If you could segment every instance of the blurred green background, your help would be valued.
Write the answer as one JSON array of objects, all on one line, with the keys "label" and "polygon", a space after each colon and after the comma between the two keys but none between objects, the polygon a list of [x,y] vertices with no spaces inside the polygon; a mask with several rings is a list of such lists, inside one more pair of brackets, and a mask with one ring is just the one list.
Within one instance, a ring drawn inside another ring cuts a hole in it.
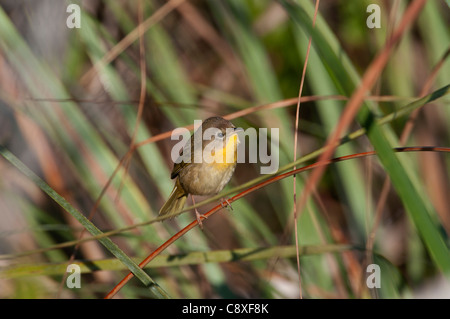
[{"label": "blurred green background", "polygon": [[[108,180],[133,142],[138,143],[173,129],[215,115],[223,116],[255,106],[269,103],[269,108],[232,119],[236,127],[279,128],[280,167],[293,162],[296,104],[276,109],[271,103],[297,97],[314,11],[314,1],[284,0],[193,0],[189,1],[123,0],[64,1],[48,0],[1,0],[0,5],[0,143],[81,213],[88,217]],[[330,165],[298,221],[299,244],[303,248],[300,263],[303,298],[381,298],[450,297],[449,269],[450,199],[450,155],[435,152],[395,154],[388,148],[401,146],[400,138],[411,112],[382,126],[373,124],[373,119],[396,113],[400,108],[420,97],[450,84],[450,64],[446,58],[450,42],[450,9],[445,1],[429,1],[392,52],[387,65],[348,132],[364,127],[370,133],[337,147],[336,157],[376,149],[379,155]],[[224,209],[204,222],[205,230],[193,229],[162,253],[179,256],[165,259],[165,263],[151,263],[145,272],[173,298],[298,298],[299,290],[293,231],[293,182],[291,177],[263,188],[233,203],[233,212]],[[84,264],[80,289],[66,287],[64,273],[84,226],[46,194],[1,154],[0,161],[0,298],[101,298],[127,274],[128,269],[96,239],[83,242],[73,257]],[[366,69],[398,25],[410,1],[380,1],[321,0],[302,95],[324,99],[301,103],[297,159],[322,147],[338,121],[347,101],[330,96],[350,97]],[[170,148],[177,142],[166,138],[153,143],[143,143],[135,151],[127,169],[120,169],[102,198],[91,222],[104,232],[153,220],[172,190]],[[137,263],[195,218],[191,211],[174,219],[118,232],[110,239]],[[450,119],[449,96],[444,96],[421,108],[405,146],[427,145],[450,146]],[[239,164],[226,191],[259,177],[259,164]],[[140,280],[134,278],[117,295],[123,298],[144,298],[152,296]],[[381,289],[369,289],[366,284],[368,262],[380,265]],[[381,10],[381,28],[371,29],[366,26],[368,4],[377,3]],[[81,6],[80,28],[67,28],[69,3]],[[145,67],[145,97],[142,114],[138,116],[142,67]],[[309,173],[297,174],[297,199]],[[140,18],[146,27],[141,46],[137,30]],[[374,251],[367,250],[367,241],[374,234]],[[434,70],[438,70],[427,91],[423,90]],[[204,213],[217,204],[212,202],[199,208]],[[112,54],[112,60],[97,69],[98,63]],[[249,261],[255,251],[264,252]]]}]

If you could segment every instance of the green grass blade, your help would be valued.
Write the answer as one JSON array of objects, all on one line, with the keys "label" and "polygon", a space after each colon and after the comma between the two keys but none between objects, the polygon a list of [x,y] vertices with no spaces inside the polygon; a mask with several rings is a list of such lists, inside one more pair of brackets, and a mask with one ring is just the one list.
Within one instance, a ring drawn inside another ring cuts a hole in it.
[{"label": "green grass blade", "polygon": [[[278,258],[293,258],[296,254],[295,245],[290,246],[280,246],[253,248],[242,248],[230,250],[221,250],[202,252],[191,252],[186,254],[172,255],[158,255],[144,268],[174,267],[178,267],[188,265],[198,265],[208,263],[219,263],[252,261],[269,259],[275,256]],[[52,264],[24,264],[11,266],[5,269],[0,272],[0,278],[14,278],[26,276],[57,275],[63,274],[66,270],[67,263],[54,263]],[[80,267],[82,273],[89,273],[102,270],[116,271],[125,269],[124,265],[116,259],[104,259],[106,260],[88,261],[75,261]],[[328,253],[338,253],[356,248],[349,245],[304,245],[300,247],[300,255],[307,256]],[[134,262],[139,262],[138,258],[133,258]]]},{"label": "green grass blade", "polygon": [[[3,146],[0,146],[0,154],[32,181],[66,211],[72,215],[83,227],[93,235],[100,235],[103,233],[83,215],[47,184],[26,166],[19,159]],[[108,238],[102,238],[98,240],[108,251],[116,257],[147,287],[152,293],[154,298],[168,298],[168,295],[129,257],[115,244]]]},{"label": "green grass blade", "polygon": [[[362,172],[360,162],[350,161],[332,167],[331,172],[337,186],[336,190],[342,199],[348,209],[344,209],[348,215],[348,219],[352,226],[350,227],[356,238],[362,239],[362,235],[361,231],[365,228],[366,222],[366,187]],[[311,47],[306,78],[315,95],[320,95],[339,94],[322,63],[314,47]],[[342,101],[317,101],[317,111],[320,117],[322,125],[321,126],[326,136],[331,133],[337,123],[344,104]],[[305,57],[308,40],[305,34],[303,37],[296,36],[298,50],[302,59]],[[336,156],[356,153],[355,147],[349,143],[345,143],[335,151]],[[303,34],[302,29],[296,26],[295,30],[297,34]]]},{"label": "green grass blade", "polygon": [[[447,247],[439,231],[430,216],[431,212],[411,180],[404,163],[400,161],[392,150],[392,139],[395,143],[396,138],[389,129],[375,125],[374,116],[369,110],[374,110],[375,105],[365,102],[357,117],[360,123],[368,129],[367,134],[376,151],[378,156],[386,171],[389,175],[396,190],[412,220],[422,237],[432,258],[440,270],[450,276],[450,255]],[[337,87],[343,94],[351,95],[357,84],[352,79],[353,73],[348,72],[342,61],[346,60],[341,52],[335,52],[323,35],[326,28],[325,24],[317,24],[317,28],[312,29],[312,19],[303,6],[308,7],[311,13],[311,4],[304,2],[300,5],[291,1],[283,0],[281,2],[295,22],[299,24],[306,32],[312,36],[313,43],[325,64],[330,75],[334,80]]]}]

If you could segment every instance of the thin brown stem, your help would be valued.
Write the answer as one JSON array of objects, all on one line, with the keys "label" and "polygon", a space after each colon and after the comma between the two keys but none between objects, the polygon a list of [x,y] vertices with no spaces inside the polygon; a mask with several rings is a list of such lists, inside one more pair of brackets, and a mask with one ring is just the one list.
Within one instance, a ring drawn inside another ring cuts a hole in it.
[{"label": "thin brown stem", "polygon": [[[370,91],[384,68],[390,56],[391,51],[400,40],[403,34],[409,26],[416,18],[427,0],[414,0],[407,9],[398,27],[394,32],[391,38],[387,42],[384,47],[369,66],[363,76],[360,86],[355,90],[347,104],[335,130],[331,135],[324,148],[324,151],[319,158],[318,163],[323,162],[327,162],[331,157],[339,139],[342,134],[349,126],[353,120],[362,104],[366,92]],[[324,172],[325,166],[321,165],[317,169],[313,170],[307,181],[300,200],[299,207],[301,211],[305,205],[308,198],[322,176]]]},{"label": "thin brown stem", "polygon": [[[294,142],[294,161],[298,160],[297,159],[298,133],[301,99],[307,67],[311,45],[312,40],[310,35],[308,42],[307,50],[303,67],[302,72],[298,97],[297,107],[296,112],[295,129]],[[295,239],[295,243],[297,251],[296,260],[297,258],[297,268],[299,284],[299,296],[301,300],[303,298],[302,294],[301,277],[300,267],[299,248],[298,228],[298,224],[296,192],[296,174],[293,177],[293,197],[294,203],[293,207]],[[315,25],[316,19],[320,0],[316,0],[315,11],[313,21],[313,28]],[[293,169],[296,169],[295,165]]]},{"label": "thin brown stem", "polygon": [[134,146],[137,133],[142,116],[143,110],[145,104],[147,76],[146,78],[146,68],[145,51],[143,23],[143,7],[142,0],[139,0],[138,4],[139,44],[140,78],[140,94],[138,110],[129,148],[129,152],[130,154],[124,164],[124,169],[125,169],[118,191],[116,199],[117,201],[119,197],[124,184],[125,179],[128,173],[129,166],[131,162],[132,154],[134,151]]},{"label": "thin brown stem", "polygon": [[115,59],[127,48],[137,39],[151,27],[160,21],[177,7],[182,4],[186,0],[170,0],[153,13],[154,14],[148,18],[132,31],[118,43],[108,52],[93,66],[81,77],[80,83],[87,83],[92,80],[96,73]]},{"label": "thin brown stem", "polygon": [[[377,207],[376,207],[374,224],[372,226],[366,245],[366,252],[371,254],[374,244],[376,231],[382,218],[383,211],[386,204],[388,195],[390,190],[390,179],[387,175],[383,184],[380,196],[377,203]],[[430,90],[439,70],[441,69],[445,61],[450,54],[450,46],[439,61],[434,67],[426,80],[424,85],[421,90],[420,97],[425,96]],[[404,146],[407,142],[412,132],[416,119],[421,109],[419,108],[414,110],[408,120],[404,127],[400,137],[399,144],[400,146]],[[367,259],[366,264],[370,263]],[[368,254],[367,258],[369,258]]]}]

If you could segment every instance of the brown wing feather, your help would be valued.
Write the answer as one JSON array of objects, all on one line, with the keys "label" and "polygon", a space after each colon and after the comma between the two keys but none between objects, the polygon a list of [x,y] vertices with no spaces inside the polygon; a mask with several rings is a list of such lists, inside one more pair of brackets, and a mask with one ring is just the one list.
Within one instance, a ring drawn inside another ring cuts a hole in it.
[{"label": "brown wing feather", "polygon": [[174,164],[174,165],[173,169],[171,173],[171,179],[173,179],[177,177],[181,170],[189,164],[190,163],[181,162]]},{"label": "brown wing feather", "polygon": [[[173,179],[177,177],[182,169],[183,169],[190,164],[183,161],[178,162],[180,163],[174,163],[174,165],[173,169],[171,173],[171,179]],[[191,135],[191,139],[187,142],[190,143],[191,153],[191,163],[193,158],[193,156],[192,158],[193,150],[193,146],[191,142],[193,137]],[[183,149],[181,149],[178,160],[176,161],[180,160],[181,157],[183,157],[183,151],[186,146],[189,147],[188,145],[185,145]]]}]

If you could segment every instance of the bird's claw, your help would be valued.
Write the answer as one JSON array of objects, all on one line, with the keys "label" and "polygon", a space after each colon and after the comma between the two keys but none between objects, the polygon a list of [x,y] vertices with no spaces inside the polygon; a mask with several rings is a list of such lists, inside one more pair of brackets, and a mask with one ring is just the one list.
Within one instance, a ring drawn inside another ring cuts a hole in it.
[{"label": "bird's claw", "polygon": [[203,230],[203,226],[202,219],[207,219],[208,217],[204,215],[199,213],[197,209],[195,209],[196,217],[198,223],[201,229]]},{"label": "bird's claw", "polygon": [[[220,203],[222,207],[223,208],[227,208],[228,210],[228,208],[232,211],[234,210],[232,206],[231,205],[231,204],[228,199],[226,199],[222,198]],[[226,205],[223,203],[226,202]]]}]

